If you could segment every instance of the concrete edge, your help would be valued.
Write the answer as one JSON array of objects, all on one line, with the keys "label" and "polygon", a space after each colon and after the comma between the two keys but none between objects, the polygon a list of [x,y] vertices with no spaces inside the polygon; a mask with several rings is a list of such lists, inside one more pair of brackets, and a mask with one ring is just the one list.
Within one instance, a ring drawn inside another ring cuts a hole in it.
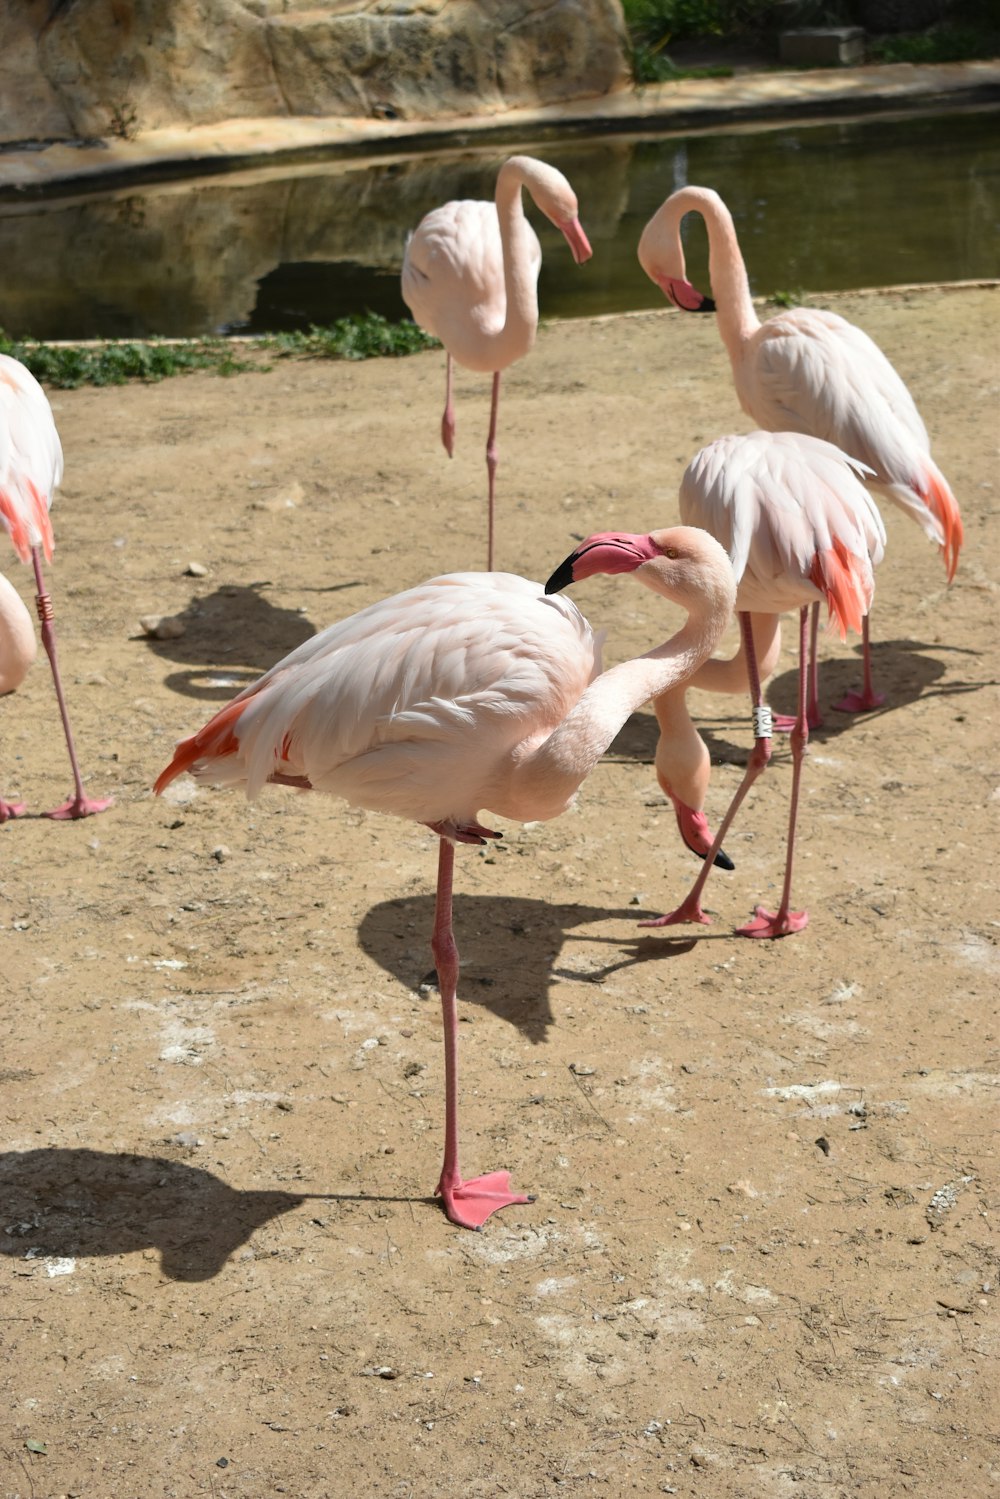
[{"label": "concrete edge", "polygon": [[[26,339],[13,341],[28,349],[35,347],[94,349],[152,343],[165,347],[193,347],[208,343],[214,343],[226,346],[260,346],[275,334],[251,334],[225,335],[217,334],[194,337],[169,337],[45,340]],[[949,282],[915,283],[809,293],[806,306],[820,300],[856,297],[870,298],[921,294],[931,292],[959,292],[973,290],[1000,290],[1000,278],[984,278]],[[661,307],[642,308],[568,318],[540,318],[540,327],[585,324],[599,324],[639,318],[685,316],[678,308],[665,304]],[[762,307],[773,305],[773,298],[755,297],[754,306]]]},{"label": "concrete edge", "polygon": [[108,139],[92,142],[56,142],[0,150],[0,195],[7,200],[52,193],[73,186],[91,190],[137,182],[216,173],[322,153],[335,159],[440,150],[444,144],[459,149],[473,142],[497,143],[536,134],[672,132],[759,120],[830,118],[892,110],[903,112],[994,104],[1000,101],[1000,59],[936,65],[903,64],[741,75],[731,79],[691,80],[622,90],[614,94],[538,108],[518,108],[493,116],[457,116],[439,120],[393,121],[333,117],[240,119],[189,128],[171,127],[145,133],[132,140]]}]

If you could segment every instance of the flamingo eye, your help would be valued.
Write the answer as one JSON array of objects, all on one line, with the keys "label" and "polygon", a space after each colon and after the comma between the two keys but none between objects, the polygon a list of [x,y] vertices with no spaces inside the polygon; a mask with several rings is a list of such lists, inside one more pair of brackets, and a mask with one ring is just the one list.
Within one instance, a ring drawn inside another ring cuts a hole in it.
[{"label": "flamingo eye", "polygon": [[673,547],[669,547],[664,550],[664,555],[671,560],[677,560],[680,554],[676,548]]}]

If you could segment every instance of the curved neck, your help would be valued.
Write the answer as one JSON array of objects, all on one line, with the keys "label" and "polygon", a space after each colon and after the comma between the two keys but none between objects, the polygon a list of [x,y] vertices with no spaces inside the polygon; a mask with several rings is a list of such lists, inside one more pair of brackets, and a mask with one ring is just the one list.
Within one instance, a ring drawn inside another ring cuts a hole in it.
[{"label": "curved neck", "polygon": [[538,318],[537,283],[538,268],[532,253],[536,236],[523,210],[522,186],[532,192],[531,174],[522,163],[508,160],[501,168],[497,179],[495,199],[502,249],[506,310],[503,328],[494,336],[498,344],[514,343],[520,352],[527,352],[533,344]]},{"label": "curved neck", "polygon": [[731,214],[720,197],[710,190],[693,187],[676,192],[663,207],[670,210],[665,226],[676,239],[681,259],[681,276],[684,272],[683,250],[680,239],[680,224],[684,216],[691,211],[700,213],[705,223],[709,242],[709,274],[720,334],[734,363],[746,341],[761,327],[753,304],[747,274]]},{"label": "curved neck", "polygon": [[536,819],[553,816],[561,811],[604,754],[632,713],[653,699],[686,681],[714,649],[729,619],[729,602],[710,600],[697,616],[691,615],[680,631],[665,643],[642,656],[620,664],[601,674],[588,688],[573,709],[542,744],[528,751],[513,771],[511,784],[518,796],[537,805]]}]

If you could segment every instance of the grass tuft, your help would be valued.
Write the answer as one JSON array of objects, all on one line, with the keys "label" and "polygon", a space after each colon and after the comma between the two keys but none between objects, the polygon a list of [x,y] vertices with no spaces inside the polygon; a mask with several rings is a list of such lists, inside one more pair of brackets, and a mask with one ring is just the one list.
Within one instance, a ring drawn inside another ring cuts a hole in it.
[{"label": "grass tuft", "polygon": [[11,339],[0,330],[0,352],[20,360],[42,384],[55,388],[119,385],[132,381],[154,382],[195,370],[209,370],[223,376],[268,366],[244,356],[259,349],[281,357],[306,357],[355,360],[378,357],[400,357],[437,345],[437,341],[407,320],[394,325],[380,315],[368,314],[340,319],[328,327],[312,327],[306,332],[270,335],[246,344],[218,338],[176,342],[152,339],[82,345],[46,343]]}]

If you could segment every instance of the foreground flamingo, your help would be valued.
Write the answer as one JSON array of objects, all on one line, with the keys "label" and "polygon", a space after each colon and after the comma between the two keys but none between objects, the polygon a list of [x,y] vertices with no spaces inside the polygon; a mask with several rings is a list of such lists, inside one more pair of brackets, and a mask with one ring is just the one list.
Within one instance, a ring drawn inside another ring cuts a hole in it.
[{"label": "foreground flamingo", "polygon": [[495,482],[497,463],[497,426],[501,372],[529,352],[534,343],[538,320],[537,283],[542,261],[539,241],[523,211],[522,188],[526,189],[538,207],[563,234],[578,265],[591,258],[592,250],[579,221],[577,198],[565,177],[557,169],[528,156],[513,156],[504,163],[498,174],[494,201],[455,200],[427,213],[407,241],[402,272],[402,294],[418,325],[441,340],[446,350],[446,403],[442,421],[442,440],[450,457],[454,451],[455,421],[452,394],[453,359],[469,370],[493,374],[490,423],[486,451],[488,478],[488,525],[487,568],[493,569]]},{"label": "foreground flamingo", "polygon": [[[58,666],[52,604],[45,587],[41,557],[51,560],[54,540],[48,511],[62,474],[62,450],[49,403],[37,381],[21,363],[0,353],[0,522],[9,533],[20,560],[33,563],[43,645],[49,658],[75,785],[75,794],[66,803],[45,815],[55,819],[78,818],[97,813],[111,805],[111,799],[95,800],[85,796]],[[0,822],[24,811],[22,804],[0,804]]]},{"label": "foreground flamingo", "polygon": [[[958,505],[946,479],[932,459],[926,427],[905,384],[873,339],[836,313],[802,307],[784,311],[761,323],[755,311],[733,220],[723,200],[711,189],[689,185],[672,194],[645,226],[638,249],[640,264],[673,304],[685,311],[716,311],[719,332],[729,353],[739,404],[759,427],[772,431],[794,431],[826,439],[872,470],[865,482],[905,511],[941,549],[949,582],[955,575],[964,532]],[[706,297],[688,282],[680,230],[682,218],[692,210],[702,214],[708,233],[710,278],[714,300]],[[849,712],[875,708],[885,699],[872,686],[867,616],[862,629],[865,681],[861,693],[850,693],[837,707]]]},{"label": "foreground flamingo", "polygon": [[[0,573],[0,696],[12,692],[21,684],[36,655],[36,640],[31,617],[17,592],[5,577]],[[25,809],[22,803],[7,802],[0,795],[0,824],[23,813]]]},{"label": "foreground flamingo", "polygon": [[[736,599],[743,645],[732,661],[709,660],[687,681],[658,698],[655,705],[661,733],[655,759],[660,784],[673,800],[684,840],[704,855],[706,863],[687,898],[674,912],[643,925],[656,926],[688,921],[707,922],[699,898],[738,807],[770,759],[771,718],[760,684],[773,669],[780,644],[779,613],[799,609],[799,685],[797,713],[791,727],[793,773],[784,880],[780,903],[776,913],[757,905],[754,919],[738,931],[750,937],[779,937],[802,929],[808,914],[790,910],[792,867],[802,764],[808,740],[808,608],[826,601],[831,625],[844,639],[849,628],[860,633],[874,593],[873,566],[881,560],[885,535],[880,516],[863,483],[864,469],[829,444],[800,434],[758,432],[718,439],[699,452],[685,471],[680,488],[680,514],[686,523],[704,527],[728,549],[739,585]],[[714,839],[706,849],[703,807],[710,774],[710,755],[687,715],[686,692],[689,686],[720,692],[738,692],[750,682],[755,741],[746,772]]]},{"label": "foreground flamingo", "polygon": [[530,1200],[511,1191],[506,1170],[463,1181],[459,1170],[457,1096],[457,950],[452,928],[452,885],[455,842],[481,844],[500,835],[479,823],[480,810],[519,820],[547,820],[564,811],[632,711],[683,680],[713,651],[729,619],[736,594],[731,565],[719,544],[702,531],[680,527],[643,536],[596,537],[577,551],[576,577],[598,572],[633,572],[644,585],[688,610],[688,620],[676,635],[649,654],[600,673],[599,640],[571,601],[545,596],[570,579],[564,565],[545,586],[505,573],[445,575],[364,609],[306,642],[225,707],[198,733],[183,741],[156,783],[157,793],[185,769],[200,780],[244,787],[252,798],[269,782],[338,795],[352,804],[422,822],[440,837],[433,947],[444,1018],[446,1098],[444,1159],[438,1189],[451,1221],[476,1229],[498,1208]]}]

